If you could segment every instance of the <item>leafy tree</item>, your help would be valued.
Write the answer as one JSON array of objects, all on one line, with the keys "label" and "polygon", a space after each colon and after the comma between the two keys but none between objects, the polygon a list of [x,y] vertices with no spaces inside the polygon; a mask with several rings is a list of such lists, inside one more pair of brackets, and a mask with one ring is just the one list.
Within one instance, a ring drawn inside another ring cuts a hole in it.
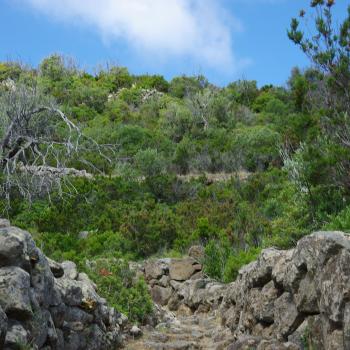
[{"label": "leafy tree", "polygon": [[135,166],[140,172],[143,176],[151,178],[165,173],[167,165],[166,161],[162,155],[155,149],[146,148],[148,149],[138,151],[134,158]]},{"label": "leafy tree", "polygon": [[207,79],[204,76],[200,75],[199,76],[191,77],[186,76],[176,77],[171,80],[169,87],[169,93],[173,96],[181,99],[192,95],[206,88],[209,84]]},{"label": "leafy tree", "polygon": [[[292,18],[290,30],[288,32],[289,38],[297,45],[301,48],[318,70],[324,74],[322,78],[326,80],[328,96],[326,96],[328,107],[335,111],[346,112],[350,113],[350,6],[342,23],[338,26],[335,22],[332,15],[332,9],[335,5],[335,0],[312,0],[310,6],[315,9],[316,15],[314,32],[308,37],[300,26],[300,21],[296,18]],[[300,14],[302,18],[306,15],[303,9]]]},{"label": "leafy tree", "polygon": [[255,100],[258,95],[259,95],[259,91],[257,87],[257,81],[239,80],[238,81],[231,83],[227,86],[228,91],[231,93],[235,101],[240,104],[250,107]]},{"label": "leafy tree", "polygon": [[147,89],[155,89],[161,92],[167,92],[169,88],[169,84],[162,75],[142,75],[135,78],[135,79],[137,86],[137,87]]},{"label": "leafy tree", "polygon": [[107,70],[101,70],[97,76],[97,80],[99,85],[107,88],[111,92],[116,92],[122,88],[130,88],[135,79],[133,78],[126,67],[113,66],[111,67],[107,67]]}]

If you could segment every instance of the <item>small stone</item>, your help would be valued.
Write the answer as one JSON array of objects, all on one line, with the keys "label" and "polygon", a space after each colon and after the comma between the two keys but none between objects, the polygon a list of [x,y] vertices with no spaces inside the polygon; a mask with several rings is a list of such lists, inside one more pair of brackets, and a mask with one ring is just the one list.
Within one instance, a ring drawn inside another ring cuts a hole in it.
[{"label": "small stone", "polygon": [[88,232],[90,231],[81,231],[80,233],[79,231],[78,238],[79,239],[87,239],[90,233]]},{"label": "small stone", "polygon": [[138,327],[135,325],[130,329],[130,335],[134,337],[138,337],[142,336],[142,330]]}]

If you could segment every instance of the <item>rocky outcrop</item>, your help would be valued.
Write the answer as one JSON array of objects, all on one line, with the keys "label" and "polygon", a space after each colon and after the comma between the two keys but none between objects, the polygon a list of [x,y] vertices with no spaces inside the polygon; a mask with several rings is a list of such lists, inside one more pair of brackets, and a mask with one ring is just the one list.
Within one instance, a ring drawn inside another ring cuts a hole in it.
[{"label": "rocky outcrop", "polygon": [[[300,240],[294,249],[284,251],[271,248],[263,250],[258,259],[241,269],[235,282],[225,285],[204,277],[200,264],[192,257],[181,259],[162,259],[146,263],[144,273],[155,301],[173,313],[175,320],[166,321],[163,325],[169,325],[167,335],[174,343],[174,335],[170,332],[178,323],[183,324],[194,318],[199,322],[213,318],[220,319],[221,327],[208,330],[211,339],[217,334],[221,334],[222,343],[214,342],[206,347],[203,342],[206,333],[204,329],[196,329],[197,333],[201,331],[204,338],[199,341],[188,338],[189,343],[182,348],[219,349],[239,350],[244,349],[287,349],[291,350],[304,349],[333,350],[350,349],[350,237],[342,232],[317,232]],[[186,326],[182,326],[183,337],[187,334]],[[197,247],[189,250],[196,253],[201,250]],[[155,334],[151,333],[147,337],[152,340]],[[165,341],[163,349],[169,348]]]},{"label": "rocky outcrop", "polygon": [[59,264],[45,257],[42,252],[38,249],[29,233],[16,227],[12,227],[7,220],[0,220],[0,349],[16,349],[26,346],[34,349],[57,350],[93,350],[115,348],[121,343],[122,337],[121,329],[125,324],[126,318],[114,309],[109,307],[104,299],[97,294],[95,284],[83,273],[79,273],[74,263],[66,262]]},{"label": "rocky outcrop", "polygon": [[[317,232],[300,240],[295,249],[284,251],[273,249],[264,250],[258,259],[240,270],[237,280],[229,285],[220,308],[223,323],[231,329],[236,338],[252,336],[267,340],[277,340],[291,347],[291,343],[299,349],[313,348],[322,350],[341,349],[350,349],[350,320],[349,316],[350,308],[350,238],[342,232]],[[259,349],[265,348],[259,345]]]},{"label": "rocky outcrop", "polygon": [[167,307],[171,311],[177,311],[181,305],[183,312],[185,308],[190,308],[189,312],[206,312],[218,308],[223,297],[223,292],[226,288],[225,285],[205,277],[202,270],[202,266],[198,261],[191,257],[180,259],[161,259],[146,262],[144,266],[144,273],[146,281],[150,288],[151,295],[156,304]]}]

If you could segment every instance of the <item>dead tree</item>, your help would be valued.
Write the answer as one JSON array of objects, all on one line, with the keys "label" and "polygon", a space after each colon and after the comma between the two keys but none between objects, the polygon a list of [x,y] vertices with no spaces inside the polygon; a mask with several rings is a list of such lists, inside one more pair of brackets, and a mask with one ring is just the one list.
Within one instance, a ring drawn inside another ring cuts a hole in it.
[{"label": "dead tree", "polygon": [[[17,190],[19,194],[29,200],[38,195],[49,195],[54,187],[62,194],[68,188],[75,190],[69,179],[70,174],[81,174],[71,170],[67,171],[67,165],[72,160],[84,163],[88,162],[81,156],[84,152],[95,151],[110,162],[110,158],[102,151],[102,146],[84,135],[78,126],[69,119],[56,104],[53,99],[43,94],[38,88],[21,85],[15,85],[10,88],[3,88],[0,92],[0,198],[6,198],[9,203],[12,192]],[[112,149],[112,145],[104,145]]]}]

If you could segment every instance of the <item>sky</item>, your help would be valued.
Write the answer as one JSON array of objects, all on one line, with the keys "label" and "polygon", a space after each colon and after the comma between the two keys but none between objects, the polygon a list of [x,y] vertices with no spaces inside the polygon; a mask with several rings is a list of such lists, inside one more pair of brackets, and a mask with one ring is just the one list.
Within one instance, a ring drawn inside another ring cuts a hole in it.
[{"label": "sky", "polygon": [[[259,87],[266,84],[285,85],[293,66],[307,67],[309,63],[302,52],[288,39],[286,34],[291,18],[297,16],[301,9],[308,9],[309,0],[0,0],[0,61],[18,60],[36,67],[43,58],[55,53],[75,58],[80,67],[92,72],[97,66],[109,63],[127,67],[132,74],[162,74],[168,79],[182,74],[191,75],[203,74],[213,83],[223,86],[237,79],[246,79],[257,80]],[[335,18],[342,18],[350,0],[338,0],[335,9]]]}]

